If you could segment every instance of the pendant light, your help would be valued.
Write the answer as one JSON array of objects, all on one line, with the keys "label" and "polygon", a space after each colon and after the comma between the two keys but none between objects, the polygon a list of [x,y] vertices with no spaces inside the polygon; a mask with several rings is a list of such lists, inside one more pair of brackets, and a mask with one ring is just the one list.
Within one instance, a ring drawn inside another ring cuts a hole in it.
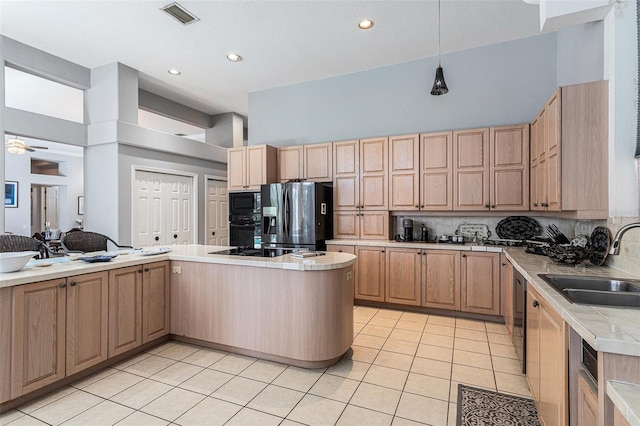
[{"label": "pendant light", "polygon": [[438,55],[439,63],[436,71],[434,83],[431,91],[431,95],[437,96],[446,94],[449,90],[444,79],[443,70],[440,63],[440,4],[441,0],[438,0]]}]

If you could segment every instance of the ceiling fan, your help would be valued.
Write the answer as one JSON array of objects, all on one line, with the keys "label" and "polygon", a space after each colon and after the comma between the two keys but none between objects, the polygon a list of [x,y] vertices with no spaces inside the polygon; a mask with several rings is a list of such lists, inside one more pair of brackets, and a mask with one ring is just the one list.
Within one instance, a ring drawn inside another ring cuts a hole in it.
[{"label": "ceiling fan", "polygon": [[37,149],[45,150],[49,147],[41,146],[30,146],[26,144],[23,140],[17,137],[13,137],[8,140],[5,145],[9,153],[18,154],[23,154],[27,151],[29,152],[33,152]]}]

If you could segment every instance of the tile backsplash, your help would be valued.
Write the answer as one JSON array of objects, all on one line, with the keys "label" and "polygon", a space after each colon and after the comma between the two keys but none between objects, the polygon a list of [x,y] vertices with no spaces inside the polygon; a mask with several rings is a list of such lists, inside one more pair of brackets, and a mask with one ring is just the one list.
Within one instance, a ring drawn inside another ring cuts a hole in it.
[{"label": "tile backsplash", "polygon": [[[428,229],[429,238],[432,239],[437,235],[453,235],[460,224],[485,224],[491,233],[489,238],[499,238],[495,231],[497,224],[505,217],[443,217],[421,216],[393,216],[391,237],[403,233],[402,219],[413,219],[414,223],[414,238],[419,238],[422,225],[425,225]],[[554,224],[570,239],[576,236],[576,233],[589,235],[594,228],[598,226],[605,226],[605,220],[580,220],[559,218],[541,217],[530,216],[537,220],[540,225],[542,230],[541,235],[545,235],[546,226]]]},{"label": "tile backsplash", "polygon": [[[640,277],[640,228],[635,228],[627,231],[623,236],[620,242],[620,251],[618,255],[611,255],[607,257],[606,264],[614,268]],[[610,231],[612,240],[615,236],[616,232],[623,226],[630,223],[640,222],[640,217],[610,217],[607,221],[606,225]]]}]

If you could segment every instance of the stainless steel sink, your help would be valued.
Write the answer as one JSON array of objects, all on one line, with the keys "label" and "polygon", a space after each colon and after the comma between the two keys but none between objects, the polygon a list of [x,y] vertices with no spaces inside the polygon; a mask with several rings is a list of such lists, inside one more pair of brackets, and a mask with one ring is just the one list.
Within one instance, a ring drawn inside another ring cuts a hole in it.
[{"label": "stainless steel sink", "polygon": [[625,307],[640,308],[640,280],[620,279],[615,278],[611,279],[601,277],[585,276],[539,274],[540,277],[553,287],[571,303],[617,307]]}]

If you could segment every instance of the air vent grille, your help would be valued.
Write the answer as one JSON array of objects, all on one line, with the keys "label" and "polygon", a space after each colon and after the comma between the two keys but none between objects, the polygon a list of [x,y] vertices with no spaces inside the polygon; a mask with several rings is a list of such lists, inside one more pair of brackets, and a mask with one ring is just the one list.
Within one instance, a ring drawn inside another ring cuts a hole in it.
[{"label": "air vent grille", "polygon": [[175,19],[185,25],[193,23],[200,20],[196,16],[191,13],[178,3],[175,2],[161,8],[161,9]]}]

